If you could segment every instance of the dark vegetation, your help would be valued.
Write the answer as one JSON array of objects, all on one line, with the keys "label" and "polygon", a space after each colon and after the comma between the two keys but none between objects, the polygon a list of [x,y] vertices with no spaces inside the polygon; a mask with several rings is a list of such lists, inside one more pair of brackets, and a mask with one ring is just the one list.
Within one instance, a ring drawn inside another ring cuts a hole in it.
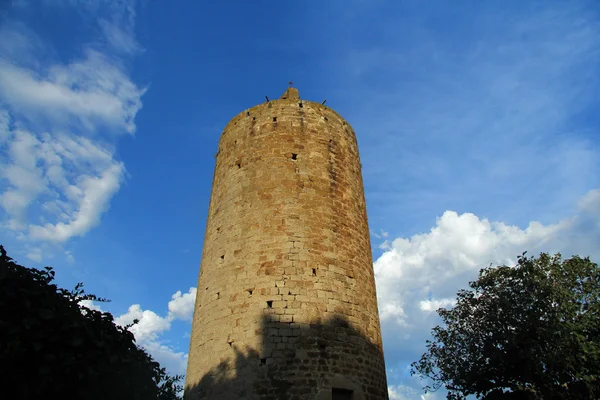
[{"label": "dark vegetation", "polygon": [[433,329],[433,339],[427,342],[427,350],[420,360],[412,364],[412,373],[431,379],[434,383],[424,389],[432,392],[444,385],[448,391],[447,399],[463,399],[469,395],[484,399],[570,399],[584,400],[600,398],[600,269],[588,258],[573,257],[563,261],[559,253],[552,256],[545,253],[529,258],[523,253],[515,267],[500,266],[483,269],[476,281],[469,283],[470,289],[459,291],[455,308],[437,310],[444,324]]},{"label": "dark vegetation", "polygon": [[111,314],[90,309],[80,304],[81,300],[108,301],[84,292],[80,283],[71,291],[57,287],[53,282],[55,273],[50,267],[40,270],[21,266],[7,256],[4,247],[0,246],[0,375],[3,380],[2,399],[44,399],[49,398],[102,400],[107,399],[150,399],[169,400],[178,398],[181,376],[171,376],[142,349],[137,346],[133,335],[127,328],[116,325]]}]

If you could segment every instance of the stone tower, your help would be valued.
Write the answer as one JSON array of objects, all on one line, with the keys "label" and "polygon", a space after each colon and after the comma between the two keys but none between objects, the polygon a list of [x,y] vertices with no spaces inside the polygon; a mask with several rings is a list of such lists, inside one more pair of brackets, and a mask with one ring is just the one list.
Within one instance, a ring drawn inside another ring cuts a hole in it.
[{"label": "stone tower", "polygon": [[282,97],[247,109],[233,118],[222,133],[218,149],[195,306],[185,390],[185,399],[254,399],[261,400],[328,399],[379,400],[388,398],[366,209],[357,143],[353,129],[340,115],[322,104],[301,100],[297,89],[289,87]]}]

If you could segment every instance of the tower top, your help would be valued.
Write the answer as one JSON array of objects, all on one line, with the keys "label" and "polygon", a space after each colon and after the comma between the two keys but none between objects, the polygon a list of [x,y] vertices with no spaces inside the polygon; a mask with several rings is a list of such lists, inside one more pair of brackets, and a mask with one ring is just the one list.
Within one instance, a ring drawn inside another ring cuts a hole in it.
[{"label": "tower top", "polygon": [[298,89],[290,86],[291,87],[287,88],[283,95],[282,95],[280,99],[298,100],[300,99]]}]

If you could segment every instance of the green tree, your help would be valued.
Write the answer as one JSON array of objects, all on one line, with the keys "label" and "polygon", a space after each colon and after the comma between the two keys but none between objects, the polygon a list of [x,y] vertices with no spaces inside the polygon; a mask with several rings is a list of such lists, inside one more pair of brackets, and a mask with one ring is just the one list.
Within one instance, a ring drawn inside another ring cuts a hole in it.
[{"label": "green tree", "polygon": [[433,340],[427,340],[427,350],[418,361],[413,363],[411,372],[432,380],[433,384],[425,387],[425,391],[434,391],[444,385],[448,391],[447,399],[462,399],[469,395],[485,399],[507,398],[522,399],[600,399],[600,271],[597,264],[577,256],[562,261],[561,254],[551,255],[545,253],[529,258],[523,253],[515,267],[499,266],[482,269],[477,280],[469,283],[470,289],[458,291],[456,306],[451,309],[441,309],[437,311],[444,323],[432,329]]},{"label": "green tree", "polygon": [[51,267],[40,270],[21,266],[8,257],[4,248],[0,245],[0,375],[5,383],[2,388],[3,398],[20,399],[58,398],[69,399],[148,399],[169,400],[178,398],[180,376],[171,376],[142,349],[137,346],[133,335],[127,328],[116,325],[111,314],[90,309],[80,304],[82,300],[107,301],[84,292],[80,283],[71,291],[57,287],[53,282],[55,274]]}]

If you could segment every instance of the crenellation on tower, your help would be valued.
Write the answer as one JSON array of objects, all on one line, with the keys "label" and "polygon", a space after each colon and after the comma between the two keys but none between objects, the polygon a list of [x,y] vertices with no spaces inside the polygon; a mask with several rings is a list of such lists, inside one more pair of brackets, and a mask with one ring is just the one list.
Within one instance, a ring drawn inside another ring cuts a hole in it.
[{"label": "crenellation on tower", "polygon": [[369,233],[358,149],[353,129],[339,114],[322,104],[301,100],[297,89],[289,87],[280,98],[244,110],[228,123],[219,142],[196,301],[186,380],[186,399],[331,399],[334,393],[352,393],[353,399],[387,399],[387,388],[375,289]]}]

